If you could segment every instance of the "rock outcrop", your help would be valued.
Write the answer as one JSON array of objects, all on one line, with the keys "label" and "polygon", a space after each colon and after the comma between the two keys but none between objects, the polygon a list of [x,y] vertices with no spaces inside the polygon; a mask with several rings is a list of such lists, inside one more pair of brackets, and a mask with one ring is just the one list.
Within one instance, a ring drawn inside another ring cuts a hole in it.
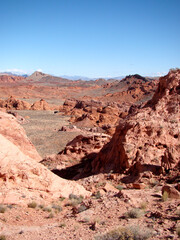
[{"label": "rock outcrop", "polygon": [[95,101],[93,100],[89,101],[71,100],[73,99],[65,101],[63,107],[61,107],[60,111],[62,112],[66,115],[71,115],[70,122],[72,123],[78,127],[99,127],[104,130],[107,134],[113,134],[116,126],[118,125],[119,121],[120,118],[124,118],[127,114],[128,110],[130,106],[129,104],[124,104],[120,105],[114,102],[108,103],[104,103],[100,101]]},{"label": "rock outcrop", "polygon": [[86,158],[89,154],[92,155],[100,151],[100,150],[111,138],[109,135],[105,134],[85,132],[83,133],[82,131],[83,135],[79,135],[69,142],[64,149],[59,154],[52,156],[50,156],[42,160],[41,164],[42,163],[52,169],[60,169],[79,163],[81,160]]},{"label": "rock outcrop", "polygon": [[48,104],[44,99],[39,100],[41,101],[37,101],[31,106],[31,110],[53,110],[53,107]]},{"label": "rock outcrop", "polygon": [[20,100],[15,99],[13,96],[9,97],[8,99],[4,100],[0,100],[0,107],[8,110],[12,109],[21,110],[29,110],[31,106],[32,105],[28,103],[28,102]]},{"label": "rock outcrop", "polygon": [[25,135],[21,127],[17,123],[14,117],[5,113],[0,113],[0,182],[0,195],[1,203],[22,204],[26,204],[31,201],[37,201],[38,203],[45,202],[49,202],[60,197],[68,197],[72,193],[78,195],[88,196],[90,193],[86,191],[83,187],[72,181],[68,181],[58,177],[51,172],[44,166],[42,164],[38,163],[39,157],[37,153],[34,148]]},{"label": "rock outcrop", "polygon": [[30,157],[37,161],[40,161],[41,159],[40,155],[37,152],[34,146],[30,141],[26,135],[25,130],[19,125],[17,120],[12,114],[8,114],[3,112],[0,112],[0,134],[7,138],[7,139],[19,148],[21,152],[23,152],[25,155]]},{"label": "rock outcrop", "polygon": [[104,146],[96,158],[92,161],[91,165],[93,173],[100,172],[107,172],[111,171],[118,172],[124,172],[128,170],[131,174],[137,175],[146,171],[150,171],[157,174],[164,170],[168,171],[169,168],[173,168],[180,160],[180,131],[179,127],[180,119],[179,107],[180,101],[180,70],[174,70],[169,72],[169,74],[161,78],[160,79],[158,87],[151,101],[150,101],[145,105],[138,108],[134,108],[126,119],[121,121],[111,141]]}]

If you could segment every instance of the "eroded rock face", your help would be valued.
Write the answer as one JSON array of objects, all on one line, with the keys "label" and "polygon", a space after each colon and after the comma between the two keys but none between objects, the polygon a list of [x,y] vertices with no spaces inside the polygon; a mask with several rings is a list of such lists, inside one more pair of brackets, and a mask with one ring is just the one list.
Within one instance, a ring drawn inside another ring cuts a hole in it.
[{"label": "eroded rock face", "polygon": [[50,167],[52,169],[61,169],[80,162],[83,158],[86,158],[89,154],[92,155],[100,151],[101,148],[109,141],[111,137],[110,136],[106,134],[94,133],[87,133],[83,132],[82,131],[83,135],[79,135],[69,142],[64,149],[59,154],[52,156],[50,156],[42,160],[42,163],[46,166]]},{"label": "eroded rock face", "polygon": [[40,155],[37,152],[34,146],[31,142],[26,135],[25,130],[19,125],[17,120],[13,115],[5,113],[0,111],[0,134],[7,138],[7,139],[15,145],[26,155],[32,158],[37,161],[40,161],[41,159]]},{"label": "eroded rock face", "polygon": [[180,113],[179,115],[180,93],[180,70],[170,71],[169,74],[164,77],[160,78],[158,88],[153,97],[146,105],[133,110],[131,114],[126,119],[126,121],[121,121],[111,141],[106,145],[103,148],[98,155],[92,162],[92,168],[93,172],[108,172],[112,170],[116,172],[123,172],[128,170],[133,174],[137,175],[142,172],[147,171],[151,171],[158,174],[158,172],[162,170],[161,166],[166,170],[175,166],[180,159],[180,147],[179,143],[180,139],[179,132]]},{"label": "eroded rock face", "polygon": [[68,181],[58,177],[51,172],[44,166],[38,162],[35,158],[36,153],[29,150],[29,148],[34,149],[30,145],[26,150],[26,145],[30,144],[28,141],[27,136],[25,139],[24,133],[21,128],[16,122],[14,117],[5,113],[0,113],[1,128],[0,135],[0,197],[2,203],[22,204],[26,204],[33,200],[39,202],[49,202],[60,197],[60,196],[67,197],[72,193],[78,195],[88,196],[90,193],[86,191],[83,187],[72,181]]}]

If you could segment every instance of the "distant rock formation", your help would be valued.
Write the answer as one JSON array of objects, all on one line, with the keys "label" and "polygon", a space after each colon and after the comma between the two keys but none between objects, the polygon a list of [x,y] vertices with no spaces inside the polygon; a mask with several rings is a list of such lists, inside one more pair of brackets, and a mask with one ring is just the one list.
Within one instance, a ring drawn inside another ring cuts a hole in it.
[{"label": "distant rock formation", "polygon": [[71,99],[65,101],[63,107],[61,107],[60,111],[64,113],[66,115],[71,115],[70,122],[71,122],[78,127],[99,127],[103,129],[107,134],[113,134],[115,130],[115,127],[118,125],[119,119],[126,116],[130,105],[125,103],[121,105],[114,102],[108,103],[104,103],[100,101],[96,101],[92,100],[90,101],[86,100],[88,101],[75,100]]},{"label": "distant rock formation", "polygon": [[28,102],[15,99],[12,95],[11,97],[6,100],[1,100],[0,98],[0,107],[3,108],[4,108],[8,110],[12,109],[21,110],[29,110],[31,108],[31,104],[28,103]]},{"label": "distant rock formation", "polygon": [[19,100],[18,100],[12,96],[5,100],[0,99],[0,108],[6,109],[9,110],[53,110],[58,109],[58,106],[53,105],[49,104],[43,99],[37,101],[31,105],[31,104],[25,101]]},{"label": "distant rock formation", "polygon": [[20,82],[25,80],[25,78],[21,76],[16,76],[5,74],[1,75],[0,76],[0,83],[13,83]]}]

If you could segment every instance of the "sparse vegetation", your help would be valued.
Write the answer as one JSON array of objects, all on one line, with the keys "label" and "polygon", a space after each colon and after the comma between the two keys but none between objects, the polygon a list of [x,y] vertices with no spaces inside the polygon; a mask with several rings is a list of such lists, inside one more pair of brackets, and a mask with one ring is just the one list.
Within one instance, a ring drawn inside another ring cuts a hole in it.
[{"label": "sparse vegetation", "polygon": [[43,211],[50,212],[53,210],[49,207],[45,207],[44,209],[43,207]]},{"label": "sparse vegetation", "polygon": [[6,240],[6,236],[4,235],[0,235],[0,240]]},{"label": "sparse vegetation", "polygon": [[65,223],[61,223],[59,226],[61,228],[63,228],[67,225]]},{"label": "sparse vegetation", "polygon": [[150,229],[146,228],[141,228],[138,226],[130,226],[132,227],[128,227],[124,228],[120,227],[111,231],[108,232],[102,235],[95,236],[94,240],[145,240],[151,237],[152,234]]},{"label": "sparse vegetation", "polygon": [[59,199],[60,201],[64,201],[65,199],[65,197],[60,197]]},{"label": "sparse vegetation", "polygon": [[163,202],[167,201],[168,197],[168,194],[165,190],[162,196],[162,200]]},{"label": "sparse vegetation", "polygon": [[0,213],[5,213],[6,209],[6,207],[2,205],[0,205]]},{"label": "sparse vegetation", "polygon": [[120,191],[124,188],[123,185],[117,185],[116,188]]},{"label": "sparse vegetation", "polygon": [[83,196],[79,196],[72,194],[70,194],[69,197],[70,201],[65,205],[68,206],[73,206],[73,207],[78,205],[78,204],[82,203],[83,199]]},{"label": "sparse vegetation", "polygon": [[180,225],[178,225],[176,229],[176,231],[179,238],[180,236]]},{"label": "sparse vegetation", "polygon": [[59,205],[57,205],[53,204],[52,207],[55,211],[60,212],[62,211],[62,207]]},{"label": "sparse vegetation", "polygon": [[140,209],[145,210],[147,207],[148,203],[146,202],[141,202],[140,205]]},{"label": "sparse vegetation", "polygon": [[180,208],[178,209],[177,209],[176,213],[180,219]]},{"label": "sparse vegetation", "polygon": [[149,180],[151,181],[149,182],[151,187],[154,187],[158,185],[159,183],[159,181],[153,178]]},{"label": "sparse vegetation", "polygon": [[143,211],[141,209],[137,208],[132,208],[132,209],[125,213],[125,217],[128,218],[139,218],[143,215]]},{"label": "sparse vegetation", "polygon": [[28,206],[30,208],[36,208],[37,207],[37,203],[33,201],[34,202],[29,203]]},{"label": "sparse vegetation", "polygon": [[87,208],[85,205],[80,205],[82,206],[78,207],[77,212],[78,210],[78,213],[82,212],[88,209]]},{"label": "sparse vegetation", "polygon": [[54,216],[54,214],[52,213],[50,213],[47,218],[53,218]]},{"label": "sparse vegetation", "polygon": [[96,191],[98,192],[94,195],[96,199],[100,199],[101,198],[101,194],[100,191]]}]

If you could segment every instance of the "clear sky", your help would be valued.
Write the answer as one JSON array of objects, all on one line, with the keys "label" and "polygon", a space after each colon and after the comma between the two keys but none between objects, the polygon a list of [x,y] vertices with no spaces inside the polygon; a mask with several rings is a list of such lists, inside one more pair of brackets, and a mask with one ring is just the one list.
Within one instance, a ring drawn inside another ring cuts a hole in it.
[{"label": "clear sky", "polygon": [[0,0],[0,71],[18,69],[30,73],[36,70],[40,69],[44,72],[56,75],[78,75],[90,77],[112,77],[136,73],[144,75],[149,75],[164,74],[171,68],[180,67],[180,0]]}]

